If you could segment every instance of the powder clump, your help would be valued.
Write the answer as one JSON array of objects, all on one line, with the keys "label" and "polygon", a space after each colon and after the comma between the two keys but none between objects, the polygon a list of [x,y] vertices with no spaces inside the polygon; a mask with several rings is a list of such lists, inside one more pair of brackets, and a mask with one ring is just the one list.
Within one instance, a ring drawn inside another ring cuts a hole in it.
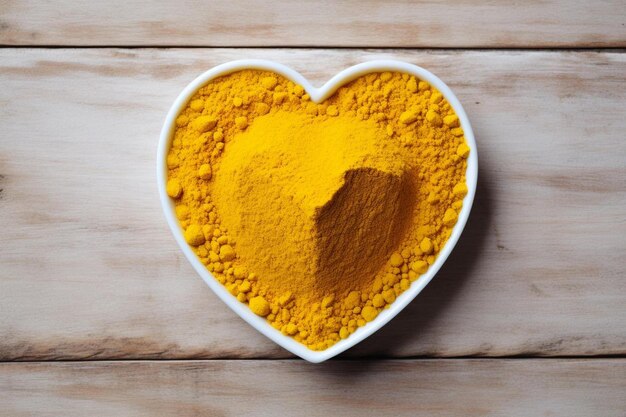
[{"label": "powder clump", "polygon": [[237,238],[237,253],[243,263],[265,279],[268,293],[279,294],[290,290],[301,300],[312,303],[330,294],[341,293],[359,286],[364,277],[373,277],[402,238],[411,214],[414,194],[401,148],[392,142],[381,140],[386,136],[375,124],[347,116],[337,117],[320,122],[311,116],[284,112],[257,118],[251,127],[228,146],[222,159],[211,191],[223,225]]}]

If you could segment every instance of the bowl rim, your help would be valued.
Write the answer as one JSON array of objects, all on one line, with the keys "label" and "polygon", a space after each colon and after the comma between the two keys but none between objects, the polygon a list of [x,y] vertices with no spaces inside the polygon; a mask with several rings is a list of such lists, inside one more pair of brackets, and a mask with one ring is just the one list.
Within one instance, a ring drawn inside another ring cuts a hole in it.
[{"label": "bowl rim", "polygon": [[[157,181],[160,201],[168,224],[178,245],[195,270],[216,295],[234,312],[255,329],[288,351],[312,363],[319,363],[329,359],[354,346],[373,334],[385,325],[406,307],[428,284],[441,268],[456,245],[468,220],[476,193],[478,172],[478,153],[473,131],[467,115],[462,105],[450,88],[434,74],[419,66],[398,60],[376,60],[364,62],[347,68],[339,72],[319,88],[314,87],[307,79],[298,72],[282,64],[270,60],[244,59],[229,62],[216,66],[201,74],[185,87],[169,109],[162,128],[157,153]],[[380,312],[376,319],[359,328],[347,338],[322,351],[314,351],[271,326],[265,319],[254,314],[247,305],[240,302],[212,275],[187,244],[174,210],[175,206],[173,200],[166,193],[167,168],[166,159],[176,126],[175,119],[197,90],[215,78],[245,69],[253,69],[270,71],[280,75],[303,87],[313,102],[319,103],[329,97],[340,87],[353,80],[366,74],[387,71],[407,73],[427,82],[441,92],[452,107],[459,118],[470,152],[467,162],[466,177],[468,192],[463,201],[463,206],[450,236],[435,261],[429,268],[427,272],[423,274],[386,309]]]}]

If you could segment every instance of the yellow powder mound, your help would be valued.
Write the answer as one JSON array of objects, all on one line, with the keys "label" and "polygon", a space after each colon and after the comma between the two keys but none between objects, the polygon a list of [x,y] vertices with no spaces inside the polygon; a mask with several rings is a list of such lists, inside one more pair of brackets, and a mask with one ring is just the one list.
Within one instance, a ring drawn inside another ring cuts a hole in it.
[{"label": "yellow powder mound", "polygon": [[364,276],[370,281],[400,242],[411,214],[414,197],[401,147],[385,139],[387,135],[373,123],[346,116],[333,118],[319,123],[310,115],[278,112],[257,118],[251,126],[228,145],[215,176],[215,184],[211,191],[222,223],[237,240],[237,253],[243,263],[261,277],[268,293],[281,294],[291,291],[300,300],[311,303],[331,294],[342,293],[361,286]]},{"label": "yellow powder mound", "polygon": [[211,273],[235,297],[277,329],[312,349],[322,350],[347,337],[373,319],[426,272],[448,240],[466,196],[465,173],[469,151],[458,117],[440,92],[412,75],[388,72],[367,74],[341,87],[323,103],[313,103],[302,87],[270,71],[246,70],[216,78],[198,90],[176,119],[176,128],[167,159],[168,172],[167,193],[175,202],[176,213],[188,244]]}]

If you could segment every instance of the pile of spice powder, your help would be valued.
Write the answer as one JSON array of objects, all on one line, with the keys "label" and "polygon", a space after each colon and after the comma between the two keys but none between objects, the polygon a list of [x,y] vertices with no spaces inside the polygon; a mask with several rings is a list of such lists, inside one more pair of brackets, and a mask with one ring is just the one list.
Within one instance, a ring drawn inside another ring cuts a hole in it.
[{"label": "pile of spice powder", "polygon": [[319,104],[312,102],[302,87],[276,74],[257,70],[244,70],[214,79],[198,90],[177,118],[173,141],[167,157],[168,174],[167,193],[173,200],[186,241],[211,273],[240,301],[283,333],[314,350],[324,350],[373,319],[426,271],[451,234],[467,192],[465,177],[469,150],[454,110],[438,90],[408,74],[385,72],[365,75],[339,88],[330,98]]}]

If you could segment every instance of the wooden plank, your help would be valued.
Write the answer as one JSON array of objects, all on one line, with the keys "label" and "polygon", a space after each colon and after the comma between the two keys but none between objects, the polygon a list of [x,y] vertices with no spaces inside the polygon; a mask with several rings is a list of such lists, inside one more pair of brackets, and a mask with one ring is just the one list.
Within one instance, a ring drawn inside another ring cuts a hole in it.
[{"label": "wooden plank", "polygon": [[154,172],[157,140],[165,113],[180,90],[200,72],[216,64],[241,57],[270,58],[293,66],[318,84],[346,66],[375,58],[396,58],[420,64],[440,75],[457,93],[473,121],[480,154],[479,191],[467,230],[449,261],[430,286],[393,322],[347,355],[405,356],[599,355],[626,354],[625,220],[626,190],[625,142],[626,54],[606,52],[371,51],[222,49],[210,50],[0,50],[0,175],[0,359],[285,357],[289,356],[234,315],[212,294],[182,256],[168,230],[158,202]]},{"label": "wooden plank", "polygon": [[515,416],[622,417],[626,409],[626,361],[618,359],[606,360],[412,360],[390,361],[334,361],[315,366],[298,361],[203,361],[19,363],[0,364],[0,416],[137,416],[236,416],[243,415],[266,416],[358,416],[381,415],[408,416]]},{"label": "wooden plank", "polygon": [[319,46],[382,47],[506,47],[510,48],[543,47],[626,47],[625,7],[622,0],[577,1],[555,0],[518,2],[512,1],[487,2],[476,0],[450,3],[429,1],[409,2],[397,0],[383,2],[371,1],[323,1],[319,2],[284,0],[270,2],[256,1],[235,2],[226,0],[207,2],[188,0],[173,2],[165,0],[133,1],[82,2],[79,7],[71,0],[44,2],[34,0],[4,1],[0,11],[0,43],[8,45],[28,45],[189,46]]}]

